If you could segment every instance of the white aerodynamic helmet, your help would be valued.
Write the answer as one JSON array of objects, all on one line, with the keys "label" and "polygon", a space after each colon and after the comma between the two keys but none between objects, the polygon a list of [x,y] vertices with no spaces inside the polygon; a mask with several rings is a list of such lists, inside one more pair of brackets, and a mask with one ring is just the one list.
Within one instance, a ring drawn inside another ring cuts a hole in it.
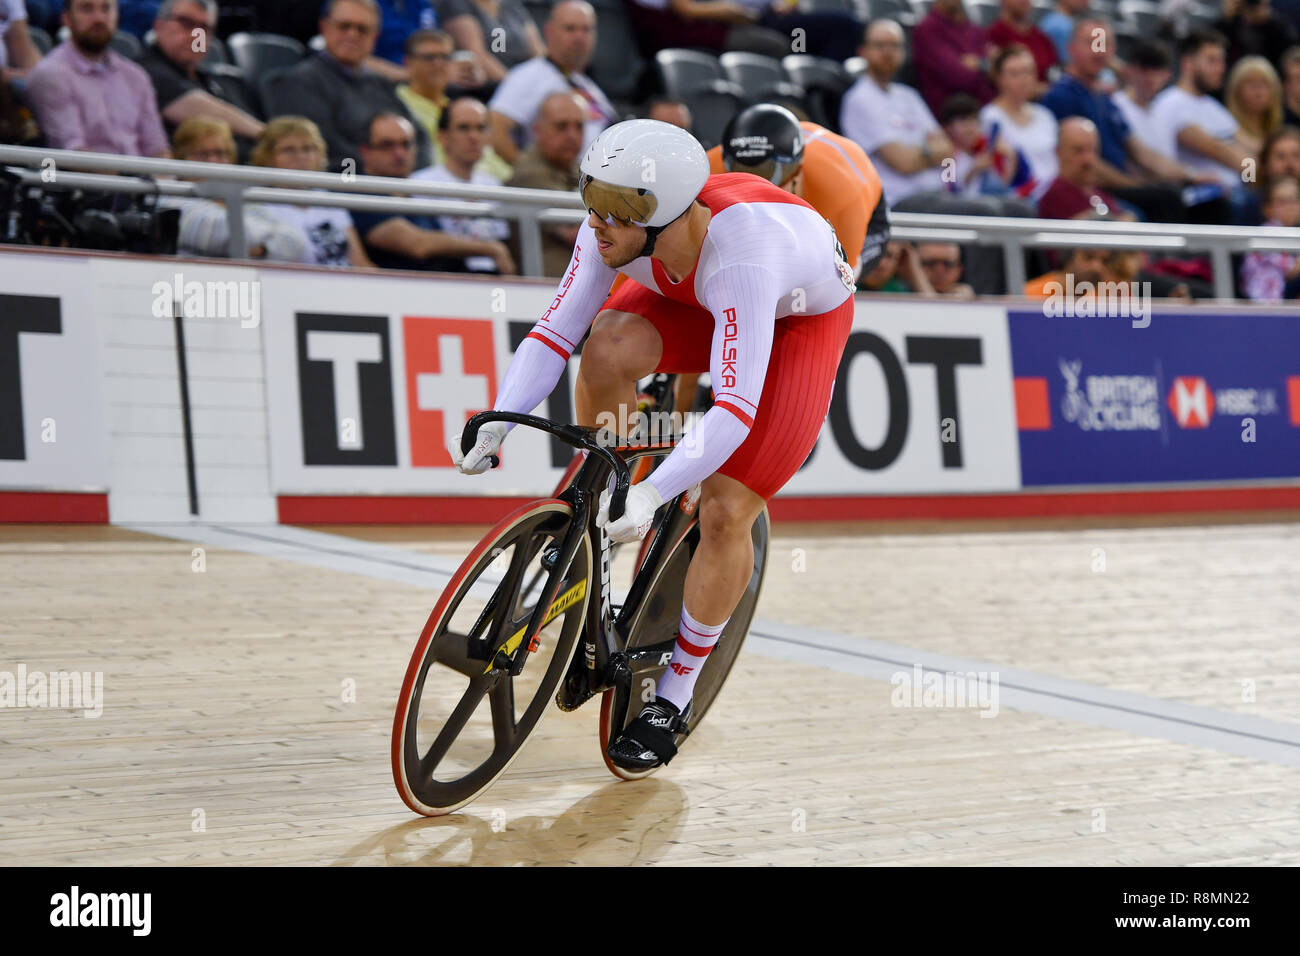
[{"label": "white aerodynamic helmet", "polygon": [[613,218],[642,225],[653,233],[675,220],[691,206],[710,174],[709,160],[701,144],[687,131],[667,123],[645,119],[636,119],[618,123],[607,128],[594,140],[582,160],[579,192],[587,209],[606,221]]}]

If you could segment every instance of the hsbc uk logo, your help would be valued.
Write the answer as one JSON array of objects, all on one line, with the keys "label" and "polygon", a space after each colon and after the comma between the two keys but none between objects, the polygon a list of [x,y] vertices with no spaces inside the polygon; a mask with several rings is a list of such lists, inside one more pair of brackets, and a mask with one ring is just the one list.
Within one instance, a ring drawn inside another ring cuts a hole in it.
[{"label": "hsbc uk logo", "polygon": [[1208,428],[1216,412],[1233,417],[1277,414],[1281,411],[1278,390],[1246,387],[1228,387],[1212,390],[1204,376],[1178,376],[1173,380],[1165,403],[1178,426],[1185,429],[1201,429]]}]

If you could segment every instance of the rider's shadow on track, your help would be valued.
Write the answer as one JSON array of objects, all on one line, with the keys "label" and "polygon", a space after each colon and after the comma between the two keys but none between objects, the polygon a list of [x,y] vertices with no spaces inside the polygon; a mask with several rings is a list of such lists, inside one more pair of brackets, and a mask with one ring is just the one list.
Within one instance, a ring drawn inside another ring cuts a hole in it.
[{"label": "rider's shadow on track", "polygon": [[[490,797],[474,808],[435,818],[412,819],[389,828],[353,846],[331,865],[346,866],[372,862],[376,852],[382,853],[384,864],[398,866],[461,865],[549,865],[576,864],[625,866],[659,861],[666,847],[675,843],[685,821],[686,799],[684,791],[671,781],[655,777],[633,782],[616,781],[577,801],[556,817],[533,816],[494,818]],[[468,862],[463,859],[466,840],[471,845]]]}]

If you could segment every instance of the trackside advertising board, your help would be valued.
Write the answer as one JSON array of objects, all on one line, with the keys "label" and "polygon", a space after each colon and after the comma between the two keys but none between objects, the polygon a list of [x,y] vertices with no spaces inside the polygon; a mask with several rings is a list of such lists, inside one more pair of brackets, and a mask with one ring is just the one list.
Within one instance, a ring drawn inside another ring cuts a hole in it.
[{"label": "trackside advertising board", "polygon": [[[503,448],[502,467],[470,480],[455,471],[446,444],[473,413],[491,407],[515,350],[552,301],[553,286],[524,282],[327,275],[306,282],[292,273],[266,271],[261,278],[274,489],[281,495],[513,495],[549,492],[573,454],[568,448],[531,429],[515,428]],[[928,493],[1015,490],[1019,475],[1005,310],[995,306],[861,301],[819,442],[802,471],[787,484],[786,494]],[[557,388],[533,413],[554,420],[572,422],[580,349]]]},{"label": "trackside advertising board", "polygon": [[1040,310],[1009,312],[1023,486],[1128,484],[1300,477],[1300,313],[1190,311],[1182,314],[1156,313],[1147,328],[1136,328],[1128,318],[1045,317]]}]

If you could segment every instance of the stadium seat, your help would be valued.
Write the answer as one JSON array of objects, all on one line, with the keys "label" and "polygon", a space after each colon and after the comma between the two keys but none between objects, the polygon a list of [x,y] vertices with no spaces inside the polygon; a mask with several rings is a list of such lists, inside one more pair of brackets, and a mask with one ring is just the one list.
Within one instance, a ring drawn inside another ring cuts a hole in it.
[{"label": "stadium seat", "polygon": [[860,15],[860,8],[862,4],[849,0],[799,0],[798,9],[804,13],[824,12],[847,13],[851,15]]},{"label": "stadium seat", "polygon": [[1148,0],[1119,0],[1118,11],[1120,18],[1135,27],[1135,31],[1138,36],[1151,38],[1157,35],[1161,22],[1159,5]]},{"label": "stadium seat", "polygon": [[144,47],[139,38],[131,34],[119,30],[112,36],[111,45],[118,53],[137,62],[143,55]]},{"label": "stadium seat", "polygon": [[235,64],[241,67],[251,83],[260,85],[262,77],[270,71],[293,66],[307,54],[302,44],[291,38],[273,34],[244,32],[232,35],[228,42],[229,51]]},{"label": "stadium seat", "polygon": [[268,118],[280,115],[282,111],[277,108],[277,91],[280,80],[292,69],[291,65],[277,68],[266,71],[256,78],[248,77],[246,88],[256,89],[257,99],[263,116]]},{"label": "stadium seat", "polygon": [[213,64],[232,64],[229,52],[224,41],[215,35],[208,36],[208,52],[205,62]]},{"label": "stadium seat", "polygon": [[839,104],[843,94],[853,80],[841,64],[831,59],[803,54],[792,54],[783,58],[781,63],[787,77],[803,89],[808,107],[809,120],[838,130]]},{"label": "stadium seat", "polygon": [[693,92],[680,98],[686,103],[692,114],[692,132],[707,150],[720,143],[722,131],[730,120],[745,104],[743,92],[735,83],[722,79],[716,79],[697,86]]},{"label": "stadium seat", "polygon": [[751,97],[763,90],[788,80],[779,60],[759,54],[744,52],[725,52],[717,58],[726,78],[739,85]]},{"label": "stadium seat", "polygon": [[634,100],[647,64],[640,52],[638,43],[625,9],[620,0],[617,4],[595,3],[598,40],[587,72],[611,100]]},{"label": "stadium seat", "polygon": [[711,54],[690,50],[673,48],[661,50],[655,55],[655,63],[661,77],[666,94],[671,97],[682,99],[713,81],[725,80],[725,74],[717,58]]},{"label": "stadium seat", "polygon": [[201,68],[203,72],[218,78],[224,85],[233,86],[238,94],[249,107],[253,113],[261,118],[267,118],[258,113],[260,103],[258,93],[249,82],[247,76],[241,68],[233,64],[221,63],[213,63],[205,61]]},{"label": "stadium seat", "polygon": [[49,33],[43,29],[39,27],[28,25],[28,32],[34,44],[42,56],[50,52],[53,47],[53,41]]},{"label": "stadium seat", "polygon": [[871,13],[873,19],[892,19],[907,28],[913,25],[918,21],[918,16],[908,0],[871,0]]}]

